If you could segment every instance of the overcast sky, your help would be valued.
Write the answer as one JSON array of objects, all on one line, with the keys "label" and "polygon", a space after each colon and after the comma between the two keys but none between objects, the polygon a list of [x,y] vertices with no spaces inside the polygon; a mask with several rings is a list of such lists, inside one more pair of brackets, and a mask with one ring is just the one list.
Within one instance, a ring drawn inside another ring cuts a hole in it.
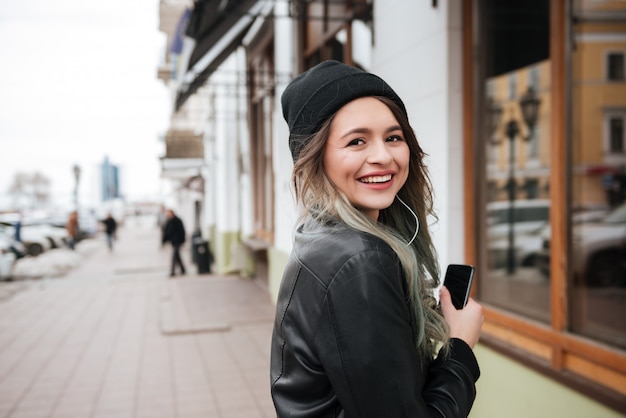
[{"label": "overcast sky", "polygon": [[51,179],[54,198],[65,202],[71,198],[74,186],[72,166],[78,164],[82,171],[79,195],[82,200],[90,200],[94,196],[96,168],[106,156],[122,170],[122,189],[131,200],[159,194],[159,158],[164,152],[164,145],[157,138],[166,131],[170,109],[169,94],[164,84],[156,78],[158,64],[162,59],[166,36],[158,31],[158,0],[21,0],[16,1],[0,1],[0,113],[0,195],[6,193],[15,173],[39,171]]}]

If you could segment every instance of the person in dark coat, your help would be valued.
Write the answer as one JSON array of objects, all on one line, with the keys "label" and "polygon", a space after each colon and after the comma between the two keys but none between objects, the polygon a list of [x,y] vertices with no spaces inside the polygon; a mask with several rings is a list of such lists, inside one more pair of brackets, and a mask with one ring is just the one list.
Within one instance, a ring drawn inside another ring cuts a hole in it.
[{"label": "person in dark coat", "polygon": [[282,94],[282,110],[290,130],[289,145],[294,162],[292,185],[300,215],[295,232],[292,252],[285,268],[277,299],[271,353],[271,392],[278,417],[468,417],[476,395],[475,383],[481,374],[473,349],[478,341],[483,318],[481,306],[471,298],[465,308],[456,311],[446,286],[441,286],[438,259],[429,230],[429,217],[434,216],[432,191],[422,149],[410,124],[403,102],[385,81],[374,75],[335,61],[325,61],[295,78]]},{"label": "person in dark coat", "polygon": [[173,250],[170,274],[170,277],[175,276],[176,266],[179,266],[181,274],[185,275],[186,271],[180,255],[180,248],[184,243],[186,239],[184,224],[180,218],[176,216],[173,210],[168,209],[166,213],[167,219],[163,230],[162,241],[162,245],[169,241],[172,246]]},{"label": "person in dark coat", "polygon": [[101,221],[104,226],[107,239],[107,243],[110,251],[114,250],[113,249],[113,243],[116,236],[117,224],[116,220],[112,217],[111,213],[108,213],[105,219]]}]

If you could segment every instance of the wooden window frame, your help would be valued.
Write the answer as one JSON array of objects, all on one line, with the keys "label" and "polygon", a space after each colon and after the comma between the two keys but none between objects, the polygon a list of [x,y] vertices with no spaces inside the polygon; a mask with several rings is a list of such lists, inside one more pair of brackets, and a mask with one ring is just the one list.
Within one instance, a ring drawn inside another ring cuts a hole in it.
[{"label": "wooden window frame", "polygon": [[[495,307],[482,302],[485,321],[481,338],[481,343],[622,413],[626,413],[626,356],[624,352],[572,333],[568,332],[567,280],[568,242],[568,177],[570,160],[561,156],[567,155],[568,113],[567,89],[569,74],[566,51],[568,6],[565,1],[550,1],[550,50],[552,97],[551,136],[551,185],[550,194],[551,204],[550,219],[552,232],[550,265],[551,275],[550,295],[551,311],[551,324],[543,324]],[[465,259],[476,266],[480,262],[479,245],[482,225],[478,217],[480,204],[478,183],[482,177],[479,171],[482,159],[481,143],[476,132],[481,132],[479,120],[479,106],[481,91],[477,89],[477,74],[475,66],[474,36],[475,1],[463,0],[463,7],[463,106],[463,147],[469,152],[464,152],[464,191]]]},{"label": "wooden window frame", "polygon": [[266,26],[262,32],[263,36],[258,38],[248,47],[247,68],[251,77],[248,81],[248,113],[250,149],[250,172],[252,191],[253,227],[254,237],[259,239],[270,245],[274,243],[275,233],[275,203],[273,187],[275,178],[273,166],[271,147],[274,127],[272,118],[268,116],[274,113],[274,104],[275,77],[273,65],[273,46],[274,32],[273,27]]},{"label": "wooden window frame", "polygon": [[[329,51],[331,43],[340,31],[345,31],[346,41],[343,47],[343,62],[349,65],[354,65],[352,46],[352,21],[359,20],[361,15],[366,14],[370,6],[370,2],[362,0],[346,0],[342,1],[320,0],[310,2],[302,1],[297,2],[296,13],[298,17],[297,38],[298,50],[303,52],[298,54],[298,72],[306,71],[310,66],[306,63],[312,58],[316,61],[323,61],[331,58]],[[310,25],[317,26],[311,30]]]}]

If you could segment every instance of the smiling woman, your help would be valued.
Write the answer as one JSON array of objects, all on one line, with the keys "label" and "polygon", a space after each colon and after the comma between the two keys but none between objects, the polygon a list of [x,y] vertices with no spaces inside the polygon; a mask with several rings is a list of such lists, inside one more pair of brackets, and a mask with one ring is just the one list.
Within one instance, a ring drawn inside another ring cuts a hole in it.
[{"label": "smiling woman", "polygon": [[471,299],[463,310],[456,310],[445,287],[441,290],[439,307],[433,293],[439,284],[439,266],[425,218],[433,215],[431,186],[423,159],[424,154],[409,123],[403,102],[385,81],[374,75],[335,61],[325,61],[295,78],[282,95],[283,112],[290,129],[289,145],[294,159],[293,182],[296,198],[302,209],[301,222],[296,231],[292,255],[285,269],[277,302],[271,361],[272,395],[278,416],[429,416],[435,413],[449,417],[468,416],[475,397],[475,382],[481,374],[472,350],[478,340],[482,319],[481,306]]}]

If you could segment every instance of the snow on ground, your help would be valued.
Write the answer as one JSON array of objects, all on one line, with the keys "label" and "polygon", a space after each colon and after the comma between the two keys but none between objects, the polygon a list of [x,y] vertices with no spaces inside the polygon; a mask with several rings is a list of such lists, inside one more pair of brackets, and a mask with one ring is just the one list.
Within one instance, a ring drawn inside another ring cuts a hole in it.
[{"label": "snow on ground", "polygon": [[13,271],[13,279],[17,280],[21,279],[32,278],[59,277],[82,262],[85,256],[102,247],[103,243],[101,241],[92,239],[87,239],[79,242],[76,246],[76,250],[73,251],[67,248],[62,248],[49,250],[36,257],[28,256],[22,258],[17,261]]}]

